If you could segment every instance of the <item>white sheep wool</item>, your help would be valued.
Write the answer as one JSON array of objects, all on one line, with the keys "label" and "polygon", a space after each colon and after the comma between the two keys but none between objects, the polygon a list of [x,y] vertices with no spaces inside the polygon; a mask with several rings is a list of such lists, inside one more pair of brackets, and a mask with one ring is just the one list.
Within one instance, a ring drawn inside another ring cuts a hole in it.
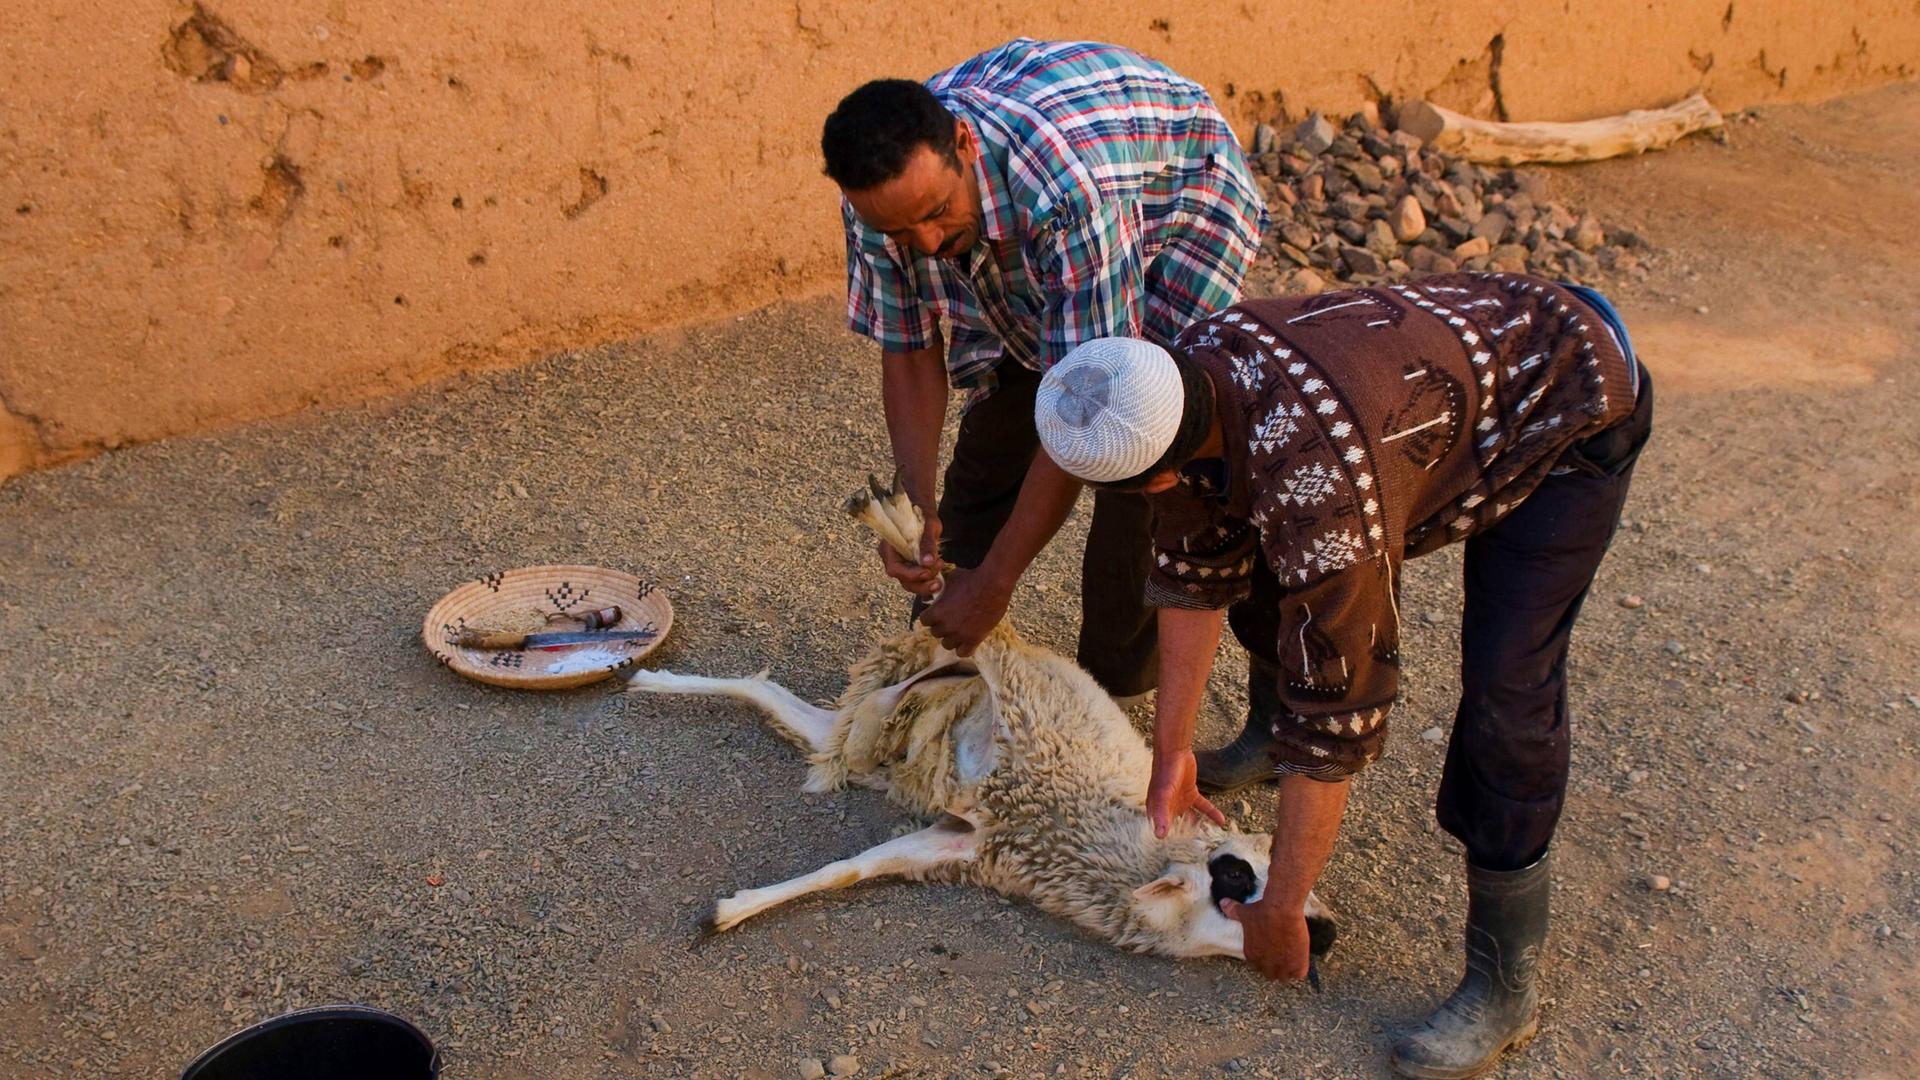
[{"label": "white sheep wool", "polygon": [[1184,395],[1180,372],[1168,352],[1153,343],[1135,338],[1113,337],[1090,340],[1075,348],[1045,374],[1036,394],[1035,425],[1046,451],[1063,470],[1087,482],[1109,483],[1137,475],[1158,460],[1175,439],[1183,415]]}]

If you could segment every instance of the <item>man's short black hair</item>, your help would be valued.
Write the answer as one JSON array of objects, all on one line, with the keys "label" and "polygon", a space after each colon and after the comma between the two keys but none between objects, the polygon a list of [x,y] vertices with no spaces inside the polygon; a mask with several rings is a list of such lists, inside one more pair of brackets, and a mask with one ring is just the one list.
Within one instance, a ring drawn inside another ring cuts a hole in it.
[{"label": "man's short black hair", "polygon": [[846,191],[867,191],[899,176],[916,150],[923,144],[957,168],[955,119],[924,85],[906,79],[886,79],[870,81],[845,97],[825,121],[821,142],[826,174]]}]

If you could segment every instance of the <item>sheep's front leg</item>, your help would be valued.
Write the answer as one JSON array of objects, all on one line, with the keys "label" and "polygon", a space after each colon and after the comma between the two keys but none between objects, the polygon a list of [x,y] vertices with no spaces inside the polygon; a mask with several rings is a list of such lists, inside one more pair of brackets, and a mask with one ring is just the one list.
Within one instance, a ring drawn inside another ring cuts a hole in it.
[{"label": "sheep's front leg", "polygon": [[918,880],[939,869],[970,863],[978,855],[978,833],[964,821],[951,817],[936,825],[882,843],[855,856],[830,863],[809,873],[772,886],[746,890],[718,901],[704,928],[709,932],[724,931],[757,914],[807,894],[846,887],[878,876],[900,876]]}]

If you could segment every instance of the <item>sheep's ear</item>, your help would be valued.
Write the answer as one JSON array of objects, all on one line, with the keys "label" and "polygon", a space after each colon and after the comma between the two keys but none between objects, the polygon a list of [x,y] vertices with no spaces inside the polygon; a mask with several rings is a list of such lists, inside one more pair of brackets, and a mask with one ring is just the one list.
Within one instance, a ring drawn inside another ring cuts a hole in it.
[{"label": "sheep's ear", "polygon": [[1134,898],[1139,901],[1162,900],[1180,898],[1192,888],[1191,883],[1185,875],[1169,874],[1136,888],[1133,893]]}]

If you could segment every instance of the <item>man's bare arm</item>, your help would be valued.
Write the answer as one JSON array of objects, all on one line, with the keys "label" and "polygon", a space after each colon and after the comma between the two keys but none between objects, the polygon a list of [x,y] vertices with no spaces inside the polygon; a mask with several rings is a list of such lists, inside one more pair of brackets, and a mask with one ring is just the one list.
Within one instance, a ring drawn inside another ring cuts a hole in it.
[{"label": "man's bare arm", "polygon": [[1157,617],[1160,646],[1159,677],[1153,740],[1153,771],[1146,805],[1156,836],[1165,836],[1172,823],[1192,809],[1223,825],[1225,816],[1198,792],[1192,742],[1196,718],[1214,661],[1224,619],[1224,611],[1161,608]]},{"label": "man's bare arm", "polygon": [[1304,902],[1326,864],[1340,826],[1350,786],[1346,780],[1326,782],[1295,774],[1280,778],[1268,882],[1260,900],[1249,905],[1223,900],[1221,910],[1244,925],[1246,960],[1270,979],[1297,980],[1308,976],[1309,942],[1304,913]]},{"label": "man's bare arm", "polygon": [[902,352],[885,352],[882,358],[882,403],[895,462],[910,499],[922,509],[925,519],[921,565],[915,566],[898,559],[884,543],[879,546],[888,573],[910,591],[923,596],[931,594],[938,584],[937,555],[941,527],[936,514],[938,454],[949,394],[944,345],[938,333],[927,348]]}]

